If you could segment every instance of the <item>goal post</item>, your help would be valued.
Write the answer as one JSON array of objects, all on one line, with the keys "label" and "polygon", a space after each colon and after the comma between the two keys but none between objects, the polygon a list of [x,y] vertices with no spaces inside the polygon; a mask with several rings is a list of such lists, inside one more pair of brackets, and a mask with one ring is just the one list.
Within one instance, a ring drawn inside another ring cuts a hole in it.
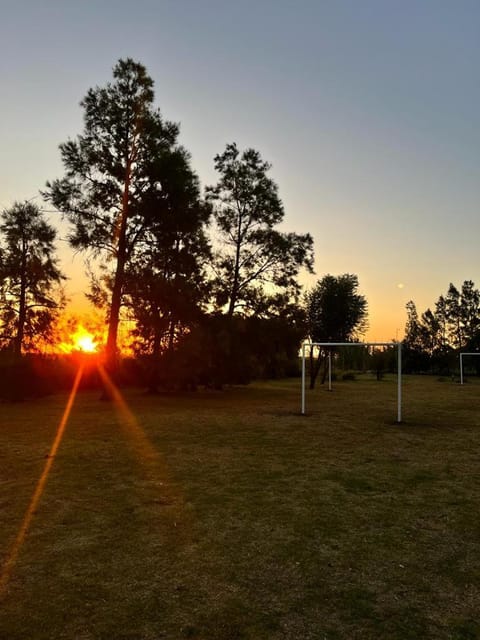
[{"label": "goal post", "polygon": [[[352,347],[356,346],[363,347],[367,346],[397,347],[397,416],[396,423],[402,423],[402,342],[320,342],[316,343],[308,342],[302,342],[302,383],[301,412],[303,416],[306,412],[306,349],[316,347],[320,348],[327,347]],[[329,359],[329,390],[331,390],[331,359]]]},{"label": "goal post", "polygon": [[464,372],[463,365],[463,357],[466,356],[480,356],[480,352],[462,352],[459,354],[460,362],[460,384],[463,385],[464,383],[464,375],[463,370]]}]

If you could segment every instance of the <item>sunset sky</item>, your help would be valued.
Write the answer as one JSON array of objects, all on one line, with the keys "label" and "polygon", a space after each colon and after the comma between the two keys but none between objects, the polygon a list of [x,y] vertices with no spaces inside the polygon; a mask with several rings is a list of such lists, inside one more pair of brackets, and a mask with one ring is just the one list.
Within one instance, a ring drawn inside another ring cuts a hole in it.
[{"label": "sunset sky", "polygon": [[[476,0],[327,1],[241,0],[138,0],[134,3],[119,0],[0,0],[0,78],[2,93],[0,128],[0,207],[9,207],[14,201],[33,198],[48,180],[64,174],[57,145],[82,131],[82,111],[78,104],[90,87],[107,83],[117,58],[129,56],[144,64],[155,82],[156,102],[165,117],[181,123],[181,142],[190,152],[203,186],[216,182],[212,158],[233,140],[242,148],[252,146],[274,165],[271,174],[277,182],[286,210],[285,230],[312,233],[316,243],[316,276],[303,280],[310,285],[324,274],[356,273],[370,306],[370,339],[380,340],[401,337],[405,323],[404,302],[413,298],[421,312],[453,283],[459,285],[467,278],[480,285],[479,239],[480,235],[480,3]],[[71,278],[69,288],[73,305],[82,305],[83,260],[60,241],[62,266]]]}]

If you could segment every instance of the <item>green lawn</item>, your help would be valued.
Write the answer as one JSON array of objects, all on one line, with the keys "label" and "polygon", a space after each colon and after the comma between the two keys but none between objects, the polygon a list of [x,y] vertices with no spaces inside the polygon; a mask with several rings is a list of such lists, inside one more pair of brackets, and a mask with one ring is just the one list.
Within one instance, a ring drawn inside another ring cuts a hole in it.
[{"label": "green lawn", "polygon": [[[134,639],[143,640],[195,638],[205,640],[322,639],[480,639],[480,384],[472,382],[463,386],[434,378],[406,377],[404,389],[404,425],[396,426],[396,383],[393,377],[378,383],[367,376],[354,382],[337,382],[330,394],[324,387],[308,393],[308,416],[300,416],[300,381],[294,380],[264,383],[218,392],[153,397],[130,391],[124,396],[137,422],[118,415],[113,405],[98,401],[98,392],[79,393],[42,496],[13,569],[0,608],[1,640],[98,640]],[[0,563],[7,557],[43,469],[67,398],[58,395],[28,404],[0,405]]]}]

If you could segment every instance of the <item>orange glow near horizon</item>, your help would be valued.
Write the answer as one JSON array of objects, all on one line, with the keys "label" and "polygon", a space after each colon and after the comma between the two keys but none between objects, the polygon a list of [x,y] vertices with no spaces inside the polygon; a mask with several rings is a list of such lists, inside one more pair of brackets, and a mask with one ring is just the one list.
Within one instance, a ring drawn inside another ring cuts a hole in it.
[{"label": "orange glow near horizon", "polygon": [[[60,316],[54,328],[52,337],[47,344],[39,341],[38,348],[44,353],[57,355],[84,354],[88,356],[95,356],[103,353],[107,339],[107,328],[104,317],[92,311],[91,313],[66,313]],[[122,321],[118,335],[118,349],[122,355],[132,355],[132,350],[129,323]]]},{"label": "orange glow near horizon", "polygon": [[96,352],[98,349],[98,345],[93,335],[85,330],[80,326],[78,330],[72,337],[73,341],[77,345],[79,350],[89,353]]},{"label": "orange glow near horizon", "polygon": [[100,351],[105,341],[105,325],[93,317],[84,318],[72,317],[67,317],[59,322],[56,329],[56,337],[51,348],[55,353],[62,353],[66,354],[75,353],[79,353],[94,354]]},{"label": "orange glow near horizon", "polygon": [[99,348],[99,342],[95,335],[81,324],[79,324],[75,332],[74,332],[66,339],[58,343],[58,349],[63,353],[81,352],[88,353],[96,353]]},{"label": "orange glow near horizon", "polygon": [[63,414],[57,429],[54,441],[49,452],[45,466],[36,487],[16,537],[1,569],[0,576],[0,601],[5,595],[10,576],[21,549],[44,490],[54,459],[61,442],[77,393],[83,372],[83,368],[81,366],[78,371]]}]

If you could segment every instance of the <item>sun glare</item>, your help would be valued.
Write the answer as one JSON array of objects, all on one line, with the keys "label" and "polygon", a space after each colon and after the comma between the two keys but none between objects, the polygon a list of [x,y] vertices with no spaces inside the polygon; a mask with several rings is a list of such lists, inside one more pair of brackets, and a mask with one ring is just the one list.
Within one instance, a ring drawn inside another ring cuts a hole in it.
[{"label": "sun glare", "polygon": [[79,352],[88,353],[97,353],[99,346],[95,336],[81,325],[78,325],[77,329],[74,333],[70,334],[68,341],[60,342],[60,348],[65,353]]},{"label": "sun glare", "polygon": [[92,335],[84,335],[75,339],[75,344],[77,345],[79,350],[89,353],[94,353],[97,349],[97,345],[94,340]]}]

